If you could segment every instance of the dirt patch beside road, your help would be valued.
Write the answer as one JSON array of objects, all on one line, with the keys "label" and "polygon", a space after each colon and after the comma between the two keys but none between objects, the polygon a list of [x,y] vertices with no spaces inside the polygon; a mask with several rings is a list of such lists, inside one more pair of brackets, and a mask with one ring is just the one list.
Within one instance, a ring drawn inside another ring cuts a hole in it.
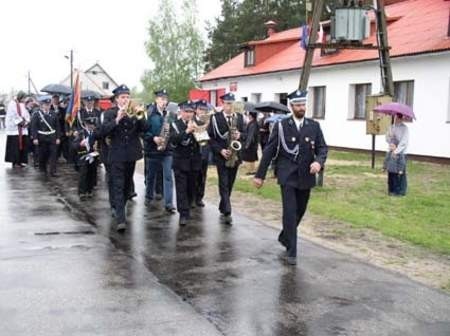
[{"label": "dirt patch beside road", "polygon": [[[322,218],[307,213],[299,228],[302,237],[331,249],[354,256],[371,264],[403,274],[412,279],[430,286],[450,292],[450,257],[432,253],[424,248],[411,245],[392,238],[387,237],[374,230],[354,228],[349,224]],[[279,229],[281,225],[281,204],[252,195],[250,200],[250,194],[235,191],[232,196],[232,202],[234,210],[266,225]],[[208,185],[206,195],[208,202],[218,205],[218,186]],[[276,237],[274,233],[274,244],[276,244]]]}]

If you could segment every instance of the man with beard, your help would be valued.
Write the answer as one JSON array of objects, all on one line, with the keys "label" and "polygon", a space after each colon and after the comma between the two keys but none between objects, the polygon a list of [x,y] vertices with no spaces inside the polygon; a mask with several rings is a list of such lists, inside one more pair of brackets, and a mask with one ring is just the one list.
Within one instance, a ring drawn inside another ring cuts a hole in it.
[{"label": "man with beard", "polygon": [[269,166],[272,160],[276,162],[278,182],[281,188],[283,211],[282,221],[283,228],[278,238],[279,242],[287,249],[287,264],[296,266],[297,246],[297,228],[306,210],[311,190],[316,184],[316,175],[323,167],[326,160],[328,150],[319,123],[311,119],[305,118],[307,92],[296,90],[288,96],[293,116],[284,119],[275,124],[265,149],[257,172],[254,179],[254,185],[258,188],[262,187]]}]

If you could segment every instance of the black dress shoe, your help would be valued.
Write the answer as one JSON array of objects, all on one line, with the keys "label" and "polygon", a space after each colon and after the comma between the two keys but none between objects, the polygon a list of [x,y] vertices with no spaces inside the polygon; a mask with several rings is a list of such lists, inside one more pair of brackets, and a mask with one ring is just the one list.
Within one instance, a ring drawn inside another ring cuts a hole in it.
[{"label": "black dress shoe", "polygon": [[289,249],[289,245],[285,238],[284,237],[282,233],[280,233],[280,235],[278,237],[278,241],[279,241],[281,245],[283,245],[286,249],[287,250]]},{"label": "black dress shoe", "polygon": [[197,207],[205,207],[205,203],[204,202],[200,200],[201,201],[197,201],[196,204]]},{"label": "black dress shoe", "polygon": [[230,225],[234,224],[233,223],[233,220],[231,215],[230,214],[226,215],[225,214],[221,214],[220,217],[220,221],[225,224]]},{"label": "black dress shoe", "polygon": [[179,221],[179,225],[182,226],[186,226],[188,223],[188,218],[184,217],[180,217]]},{"label": "black dress shoe", "polygon": [[177,211],[176,210],[173,206],[168,206],[166,207],[165,208],[166,212],[168,212],[169,214],[173,214]]},{"label": "black dress shoe", "polygon": [[50,176],[52,177],[56,177],[54,178],[59,177],[59,175],[55,173],[51,173]]},{"label": "black dress shoe", "polygon": [[117,224],[117,229],[116,227],[117,232],[124,232],[126,229],[126,225],[123,221],[122,223]]},{"label": "black dress shoe", "polygon": [[128,196],[128,200],[132,200],[133,198],[137,196],[137,193],[135,192],[133,193]]},{"label": "black dress shoe", "polygon": [[287,257],[286,261],[288,265],[295,266],[297,263],[297,258],[295,257]]}]

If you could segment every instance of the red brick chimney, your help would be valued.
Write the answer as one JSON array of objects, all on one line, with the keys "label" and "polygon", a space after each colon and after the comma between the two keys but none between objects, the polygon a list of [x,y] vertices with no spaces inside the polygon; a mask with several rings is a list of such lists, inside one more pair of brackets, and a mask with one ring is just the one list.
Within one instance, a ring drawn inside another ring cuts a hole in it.
[{"label": "red brick chimney", "polygon": [[275,28],[277,24],[275,21],[270,20],[265,23],[265,25],[267,29],[267,36],[269,37],[276,33],[276,29]]}]

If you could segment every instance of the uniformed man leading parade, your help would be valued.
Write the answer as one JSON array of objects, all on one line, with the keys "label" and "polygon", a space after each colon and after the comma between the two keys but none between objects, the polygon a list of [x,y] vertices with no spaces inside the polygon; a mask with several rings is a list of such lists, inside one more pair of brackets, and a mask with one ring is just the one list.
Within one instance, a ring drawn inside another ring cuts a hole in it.
[{"label": "uniformed man leading parade", "polygon": [[140,135],[147,130],[147,124],[145,118],[139,119],[134,116],[130,116],[126,113],[130,103],[130,89],[125,85],[121,85],[113,91],[117,106],[105,112],[104,122],[101,126],[98,134],[110,138],[110,146],[107,160],[110,165],[113,203],[115,208],[114,210],[117,223],[116,229],[120,232],[126,230],[127,225],[126,220],[125,206],[133,186],[133,179],[136,161],[142,158],[142,148]]},{"label": "uniformed man leading parade", "polygon": [[278,182],[281,188],[283,211],[283,228],[277,240],[287,249],[287,263],[295,266],[297,259],[297,228],[306,210],[311,190],[316,184],[316,175],[323,167],[326,160],[328,150],[319,123],[311,119],[305,118],[307,92],[297,90],[289,95],[292,116],[281,121],[274,125],[269,141],[265,149],[257,172],[253,182],[258,189],[262,186],[269,166],[272,160],[276,162]]},{"label": "uniformed man leading parade", "polygon": [[201,156],[199,146],[193,135],[195,127],[193,119],[195,105],[191,100],[183,103],[179,104],[180,110],[180,118],[172,123],[171,123],[169,143],[173,146],[173,162],[172,166],[175,177],[176,194],[177,208],[180,215],[179,226],[185,226],[190,218],[190,208],[191,198],[195,189],[196,178],[201,168]]},{"label": "uniformed man leading parade", "polygon": [[212,116],[208,128],[208,132],[210,139],[210,145],[213,151],[218,174],[220,199],[219,210],[221,214],[220,218],[223,223],[232,225],[232,209],[230,199],[231,194],[241,160],[239,151],[242,146],[240,142],[245,140],[244,122],[242,114],[233,112],[233,104],[235,97],[233,93],[228,93],[220,97],[223,102],[223,111]]},{"label": "uniformed man leading parade", "polygon": [[47,167],[48,163],[50,166],[50,175],[55,178],[56,174],[57,147],[60,143],[61,134],[59,117],[54,111],[50,111],[51,97],[45,96],[40,99],[41,107],[33,116],[31,123],[31,129],[33,141],[33,145],[38,146],[39,168],[46,176],[48,172]]}]

